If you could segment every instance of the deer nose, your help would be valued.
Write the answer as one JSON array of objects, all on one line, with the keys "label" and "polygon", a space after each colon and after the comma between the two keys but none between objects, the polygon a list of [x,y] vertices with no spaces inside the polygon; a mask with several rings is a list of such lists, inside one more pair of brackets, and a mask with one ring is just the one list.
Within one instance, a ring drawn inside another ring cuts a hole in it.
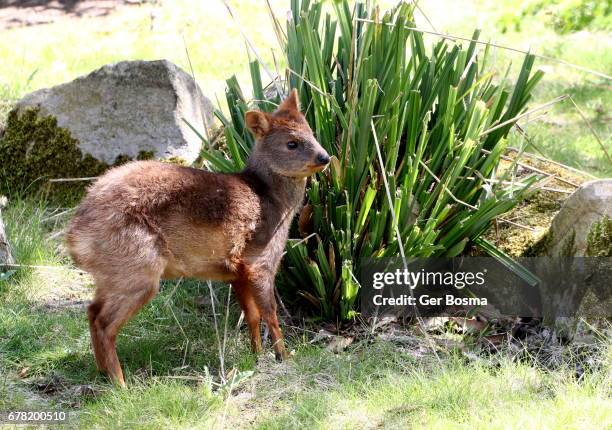
[{"label": "deer nose", "polygon": [[317,163],[321,165],[325,165],[329,163],[330,159],[329,155],[326,153],[320,153],[317,157]]}]

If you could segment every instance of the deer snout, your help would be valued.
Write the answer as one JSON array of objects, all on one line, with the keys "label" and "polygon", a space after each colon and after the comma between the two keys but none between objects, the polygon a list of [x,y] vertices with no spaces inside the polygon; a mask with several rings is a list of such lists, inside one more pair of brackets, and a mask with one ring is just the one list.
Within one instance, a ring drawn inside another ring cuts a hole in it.
[{"label": "deer snout", "polygon": [[327,165],[330,161],[330,157],[326,152],[322,152],[317,155],[316,160],[317,164],[321,166]]}]

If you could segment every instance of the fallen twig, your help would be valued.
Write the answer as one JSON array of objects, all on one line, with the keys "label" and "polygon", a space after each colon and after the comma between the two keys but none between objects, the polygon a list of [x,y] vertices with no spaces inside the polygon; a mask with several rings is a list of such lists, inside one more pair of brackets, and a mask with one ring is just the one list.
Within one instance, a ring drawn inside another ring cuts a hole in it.
[{"label": "fallen twig", "polygon": [[[537,168],[528,164],[521,162],[516,158],[504,155],[499,156],[506,161],[516,162],[516,164],[529,170],[548,176],[572,186],[578,187],[578,185],[570,181],[564,179],[558,176]],[[491,151],[481,148],[480,151],[486,154],[491,154]]]},{"label": "fallen twig", "polygon": [[[527,152],[523,152],[523,155],[528,157],[533,158],[539,161],[550,163],[574,172],[578,174],[584,175],[594,179],[597,177],[589,173],[567,165],[561,163],[551,159],[531,153]],[[520,149],[513,147],[507,147],[507,150],[514,151],[518,153]],[[560,178],[564,181],[574,186],[579,187],[579,185],[572,182],[568,180]]]},{"label": "fallen twig", "polygon": [[498,218],[498,221],[501,222],[505,223],[521,228],[525,229],[532,232],[536,232],[537,230],[531,227],[527,226],[508,220],[509,219]]},{"label": "fallen twig", "polygon": [[56,266],[36,265],[18,264],[8,263],[4,263],[0,265],[3,267],[24,268],[46,269],[61,270],[68,270],[78,272],[84,274],[88,272],[78,269],[64,266]]},{"label": "fallen twig", "polygon": [[606,149],[604,144],[582,111],[578,106],[571,96],[567,96],[583,120],[602,149],[610,163],[612,163],[612,159],[610,155]]},{"label": "fallen twig", "polygon": [[49,179],[48,182],[55,183],[68,182],[89,181],[97,179],[99,177],[83,177],[81,178],[61,178]]}]

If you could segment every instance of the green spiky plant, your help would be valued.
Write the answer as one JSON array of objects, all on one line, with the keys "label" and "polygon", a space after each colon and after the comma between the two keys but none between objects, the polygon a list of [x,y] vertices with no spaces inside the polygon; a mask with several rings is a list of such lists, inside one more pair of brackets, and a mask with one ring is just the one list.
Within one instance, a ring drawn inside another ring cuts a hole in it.
[{"label": "green spiky plant", "polygon": [[[488,70],[489,46],[481,54],[473,41],[466,47],[443,40],[426,49],[422,33],[408,29],[414,26],[412,5],[402,2],[382,16],[377,8],[358,2],[352,8],[348,0],[332,2],[333,13],[324,13],[324,4],[307,0],[291,0],[291,12],[285,31],[273,15],[273,23],[284,51],[287,68],[284,86],[298,89],[306,117],[320,142],[333,157],[331,168],[309,180],[306,212],[311,213],[313,238],[303,242],[290,241],[278,281],[279,287],[289,300],[305,299],[325,319],[349,318],[355,314],[359,285],[356,280],[364,259],[397,256],[400,251],[399,235],[406,255],[412,257],[450,257],[459,255],[490,226],[494,219],[512,208],[522,199],[535,178],[522,179],[521,188],[498,185],[504,178],[496,172],[506,144],[504,139],[518,114],[524,111],[533,89],[542,76],[542,71],[531,72],[535,57],[526,55],[515,83]],[[254,141],[244,124],[244,112],[253,108],[271,111],[279,101],[278,90],[267,98],[258,61],[251,62],[253,100],[248,102],[234,76],[227,81],[228,116],[219,110],[216,114],[225,127],[226,149],[214,149],[209,144],[202,155],[214,171],[235,171],[243,168]],[[377,143],[380,147],[384,170],[377,156]],[[385,178],[391,192],[391,204],[385,189]]]}]

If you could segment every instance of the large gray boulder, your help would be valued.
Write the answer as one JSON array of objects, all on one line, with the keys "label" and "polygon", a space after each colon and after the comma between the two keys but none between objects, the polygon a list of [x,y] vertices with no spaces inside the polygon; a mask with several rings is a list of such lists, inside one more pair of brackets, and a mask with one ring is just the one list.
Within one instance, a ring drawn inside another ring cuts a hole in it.
[{"label": "large gray boulder", "polygon": [[183,120],[187,121],[203,133],[213,124],[213,107],[191,76],[172,63],[165,60],[153,61],[125,61],[105,66],[71,82],[31,93],[18,102],[16,107],[19,113],[29,108],[38,108],[40,116],[54,116],[58,126],[67,129],[77,141],[83,156],[88,154],[111,166],[118,158],[136,158],[146,152],[158,158],[179,158],[191,164],[200,154],[201,141],[196,134]]},{"label": "large gray boulder", "polygon": [[554,219],[549,230],[547,246],[547,255],[555,257],[561,256],[565,257],[572,256],[580,257],[587,255],[587,241],[588,235],[594,223],[600,222],[604,215],[612,219],[612,179],[602,179],[588,182],[584,184],[565,201],[561,209]]},{"label": "large gray boulder", "polygon": [[[538,260],[540,274],[553,281],[547,284],[543,295],[544,315],[546,321],[554,326],[558,334],[570,339],[579,340],[591,339],[590,327],[608,324],[602,321],[612,316],[612,178],[586,182],[566,200],[558,214],[554,218],[546,238],[543,258]],[[559,266],[564,268],[563,274],[559,273]]]}]

